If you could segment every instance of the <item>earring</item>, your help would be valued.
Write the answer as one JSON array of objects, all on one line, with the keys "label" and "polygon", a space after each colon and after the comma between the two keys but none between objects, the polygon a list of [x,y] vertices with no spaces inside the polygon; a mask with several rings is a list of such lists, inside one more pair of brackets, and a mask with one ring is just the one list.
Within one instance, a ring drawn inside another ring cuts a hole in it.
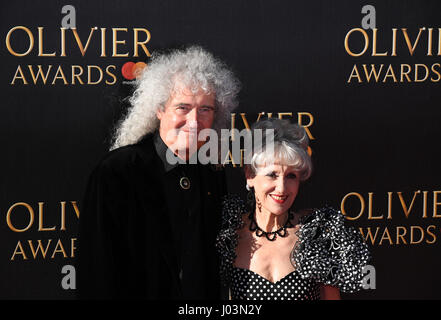
[{"label": "earring", "polygon": [[250,191],[250,188],[248,184],[246,184],[246,187],[247,191]]},{"label": "earring", "polygon": [[256,197],[255,196],[257,207],[260,214],[262,206],[262,205],[258,198]]}]

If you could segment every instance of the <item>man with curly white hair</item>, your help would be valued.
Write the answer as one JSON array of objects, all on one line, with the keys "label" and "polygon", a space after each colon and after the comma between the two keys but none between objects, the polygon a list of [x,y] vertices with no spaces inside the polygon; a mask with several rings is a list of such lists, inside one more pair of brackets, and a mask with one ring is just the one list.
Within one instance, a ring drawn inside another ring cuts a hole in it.
[{"label": "man with curly white hair", "polygon": [[[137,81],[137,87],[130,101],[132,106],[118,125],[113,138],[111,150],[100,162],[91,175],[83,202],[80,223],[80,240],[78,279],[79,298],[135,298],[158,299],[218,299],[221,294],[218,260],[214,244],[216,235],[220,227],[221,198],[226,192],[224,173],[209,165],[192,162],[197,156],[197,151],[206,141],[197,141],[200,130],[212,128],[218,130],[225,128],[231,111],[237,106],[237,96],[240,86],[232,71],[210,53],[198,46],[193,46],[154,56]],[[169,154],[175,155],[178,162],[170,162]]]}]

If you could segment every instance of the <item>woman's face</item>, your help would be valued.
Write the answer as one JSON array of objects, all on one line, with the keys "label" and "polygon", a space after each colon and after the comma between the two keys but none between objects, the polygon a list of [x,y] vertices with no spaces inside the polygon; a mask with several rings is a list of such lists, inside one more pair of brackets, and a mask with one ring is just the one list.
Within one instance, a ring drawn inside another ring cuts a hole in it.
[{"label": "woman's face", "polygon": [[249,186],[254,188],[256,200],[256,207],[258,207],[258,201],[261,205],[261,210],[271,214],[280,215],[288,211],[292,205],[297,195],[300,181],[298,177],[298,172],[293,167],[284,165],[276,163],[266,166],[257,167],[257,173],[253,176],[248,172],[246,173],[247,177],[247,183]]}]

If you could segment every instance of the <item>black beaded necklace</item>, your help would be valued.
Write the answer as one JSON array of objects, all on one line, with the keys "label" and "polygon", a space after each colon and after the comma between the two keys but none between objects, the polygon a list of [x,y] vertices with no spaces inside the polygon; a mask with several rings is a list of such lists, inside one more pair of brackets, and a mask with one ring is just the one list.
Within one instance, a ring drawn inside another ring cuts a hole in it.
[{"label": "black beaded necklace", "polygon": [[276,240],[277,235],[281,237],[286,237],[287,233],[286,229],[294,227],[294,225],[290,222],[293,218],[293,214],[292,212],[288,212],[288,216],[287,220],[284,225],[277,230],[271,232],[267,232],[263,230],[258,226],[256,221],[254,217],[254,211],[251,211],[248,217],[250,221],[249,230],[253,232],[255,231],[256,235],[259,237],[265,236],[269,241],[273,241]]}]

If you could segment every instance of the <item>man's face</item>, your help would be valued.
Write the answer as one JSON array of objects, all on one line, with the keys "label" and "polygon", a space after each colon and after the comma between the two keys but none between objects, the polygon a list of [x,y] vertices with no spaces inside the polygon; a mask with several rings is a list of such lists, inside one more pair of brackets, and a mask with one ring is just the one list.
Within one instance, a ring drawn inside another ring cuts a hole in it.
[{"label": "man's face", "polygon": [[[166,103],[163,110],[157,110],[157,116],[160,121],[159,133],[162,139],[169,148],[177,154],[181,155],[192,156],[187,152],[196,146],[198,150],[206,141],[197,141],[198,132],[204,129],[211,128],[213,123],[215,110],[215,93],[207,95],[201,90],[195,94],[187,88],[183,88],[174,92]],[[189,147],[193,144],[192,148]]]}]

